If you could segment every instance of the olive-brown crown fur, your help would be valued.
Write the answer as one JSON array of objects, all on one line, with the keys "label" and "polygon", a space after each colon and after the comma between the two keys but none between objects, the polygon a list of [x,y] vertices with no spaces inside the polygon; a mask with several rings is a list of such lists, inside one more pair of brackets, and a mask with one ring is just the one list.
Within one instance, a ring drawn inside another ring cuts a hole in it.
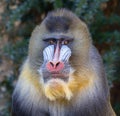
[{"label": "olive-brown crown fur", "polygon": [[[69,47],[72,47],[72,51],[74,51],[70,59],[71,61],[74,57],[74,64],[77,63],[78,65],[78,60],[82,62],[84,62],[83,60],[87,61],[88,56],[86,58],[86,55],[88,55],[90,45],[91,45],[91,39],[90,34],[86,25],[83,21],[79,19],[76,15],[69,11],[65,9],[61,9],[59,10],[53,11],[49,13],[48,14],[47,16],[40,25],[37,26],[34,30],[31,37],[29,47],[29,55],[30,63],[34,66],[36,67],[36,61],[41,62],[43,54],[42,53],[43,50],[46,46],[43,40],[45,36],[49,36],[64,35],[71,37],[74,39],[72,45]],[[37,64],[41,65],[42,64],[38,63]]]}]

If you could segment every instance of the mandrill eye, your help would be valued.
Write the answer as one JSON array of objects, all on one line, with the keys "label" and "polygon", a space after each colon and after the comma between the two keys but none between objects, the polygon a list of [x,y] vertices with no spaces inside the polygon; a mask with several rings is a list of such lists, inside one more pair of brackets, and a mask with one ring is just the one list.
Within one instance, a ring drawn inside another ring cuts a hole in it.
[{"label": "mandrill eye", "polygon": [[52,45],[52,44],[56,44],[56,40],[55,39],[52,39],[48,40],[48,43]]},{"label": "mandrill eye", "polygon": [[61,43],[64,45],[65,45],[69,44],[69,40],[65,40]]}]

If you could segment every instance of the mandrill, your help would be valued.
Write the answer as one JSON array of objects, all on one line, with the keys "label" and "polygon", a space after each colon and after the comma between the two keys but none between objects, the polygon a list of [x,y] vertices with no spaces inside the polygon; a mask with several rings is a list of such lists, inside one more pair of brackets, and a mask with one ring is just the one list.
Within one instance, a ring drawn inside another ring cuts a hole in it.
[{"label": "mandrill", "polygon": [[76,16],[76,15],[69,11],[64,9],[60,9],[49,13],[42,23],[36,27],[31,36],[29,46],[28,56],[22,67],[22,69],[20,74],[19,79],[15,88],[12,99],[12,116],[116,116],[111,106],[110,101],[110,96],[107,81],[105,75],[103,64],[100,56],[98,52],[94,46],[93,47],[91,36],[87,27],[85,23]]}]

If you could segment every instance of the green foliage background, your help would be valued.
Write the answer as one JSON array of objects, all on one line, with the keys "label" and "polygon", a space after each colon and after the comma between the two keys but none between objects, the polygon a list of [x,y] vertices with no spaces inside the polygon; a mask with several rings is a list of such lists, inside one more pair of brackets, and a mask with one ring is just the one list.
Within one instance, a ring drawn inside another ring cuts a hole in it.
[{"label": "green foliage background", "polygon": [[[10,113],[11,97],[12,91],[14,87],[14,83],[17,79],[18,78],[19,68],[27,55],[28,43],[30,36],[31,33],[35,26],[41,22],[49,11],[60,8],[65,8],[69,9],[75,13],[83,20],[87,23],[91,33],[94,43],[99,50],[103,58],[105,66],[107,77],[109,81],[109,84],[112,89],[111,90],[111,98],[112,104],[118,116],[120,116],[120,98],[116,102],[114,95],[114,89],[116,89],[116,84],[120,86],[120,32],[120,13],[117,12],[118,10],[109,10],[109,6],[112,1],[117,1],[119,5],[116,5],[116,9],[120,7],[119,3],[120,4],[119,0],[5,0],[7,1],[1,0],[1,4],[2,2],[5,4],[4,13],[1,13],[2,21],[2,23],[0,29],[1,33],[0,34],[1,39],[6,33],[8,36],[8,41],[4,46],[1,53],[0,54],[5,56],[13,61],[14,69],[13,67],[14,73],[14,74],[9,76],[4,81],[0,83],[0,86],[5,86],[7,89],[9,95],[10,95],[9,99],[10,103],[5,105],[7,106],[1,111],[0,115],[3,116],[8,116]],[[110,12],[107,12],[107,8],[108,10]],[[16,39],[16,38],[20,38],[21,39]]]}]

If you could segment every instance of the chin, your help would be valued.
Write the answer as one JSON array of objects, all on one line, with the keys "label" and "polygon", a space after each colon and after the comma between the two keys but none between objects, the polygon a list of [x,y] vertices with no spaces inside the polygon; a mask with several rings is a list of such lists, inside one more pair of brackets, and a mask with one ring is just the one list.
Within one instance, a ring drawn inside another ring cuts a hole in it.
[{"label": "chin", "polygon": [[54,79],[50,79],[46,84],[45,82],[44,88],[45,96],[51,101],[60,100],[58,99],[63,99],[70,100],[72,96],[72,93],[70,89],[66,83],[63,79],[56,78],[52,78]]}]

